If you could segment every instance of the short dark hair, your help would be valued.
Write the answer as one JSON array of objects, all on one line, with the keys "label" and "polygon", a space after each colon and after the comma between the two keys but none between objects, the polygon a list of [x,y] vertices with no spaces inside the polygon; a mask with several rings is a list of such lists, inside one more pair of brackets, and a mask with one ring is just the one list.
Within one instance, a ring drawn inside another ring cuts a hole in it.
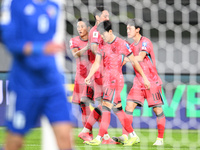
[{"label": "short dark hair", "polygon": [[140,28],[140,32],[142,32],[142,27],[143,23],[142,20],[135,18],[134,19],[130,19],[127,21],[127,25],[133,26],[137,29],[138,28]]},{"label": "short dark hair", "polygon": [[99,6],[98,5],[94,11],[93,10],[93,15],[96,22],[96,15],[100,16],[104,10],[108,10],[107,11],[109,10],[102,5]]},{"label": "short dark hair", "polygon": [[90,26],[90,25],[87,19],[85,18],[79,18],[78,21],[79,23],[81,21],[85,23],[87,27]]},{"label": "short dark hair", "polygon": [[110,21],[108,20],[102,22],[98,25],[97,30],[97,32],[98,30],[100,34],[101,34],[106,31],[109,32],[109,30],[112,30],[112,25]]}]

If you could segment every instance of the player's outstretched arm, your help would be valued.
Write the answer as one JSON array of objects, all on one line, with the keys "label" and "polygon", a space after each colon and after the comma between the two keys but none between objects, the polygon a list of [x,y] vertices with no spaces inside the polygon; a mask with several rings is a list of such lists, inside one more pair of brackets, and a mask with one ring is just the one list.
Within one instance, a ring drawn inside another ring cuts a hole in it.
[{"label": "player's outstretched arm", "polygon": [[128,57],[132,63],[133,64],[134,64],[135,69],[139,72],[142,77],[144,81],[144,84],[147,90],[148,89],[150,88],[150,83],[143,71],[140,65],[136,59],[135,58],[133,54],[129,55]]},{"label": "player's outstretched arm", "polygon": [[89,42],[85,47],[79,50],[78,49],[78,48],[73,49],[72,52],[73,56],[76,58],[81,56],[81,54],[82,56],[84,52],[85,54],[85,51],[89,50],[90,46],[89,48]]},{"label": "player's outstretched arm", "polygon": [[24,44],[23,51],[23,52],[25,55],[38,54],[43,53],[48,55],[52,55],[56,54],[56,53],[64,50],[65,49],[65,45],[63,44],[59,44],[55,42],[51,41],[48,42],[43,45],[37,46],[38,47],[34,46],[34,45],[32,42],[28,42]]},{"label": "player's outstretched arm", "polygon": [[130,60],[126,57],[125,56],[122,66],[126,64],[128,62],[130,62]]},{"label": "player's outstretched arm", "polygon": [[139,62],[143,61],[146,56],[146,52],[145,51],[141,51],[138,56],[135,56],[135,59]]},{"label": "player's outstretched arm", "polygon": [[97,71],[100,65],[101,61],[101,55],[99,55],[97,54],[95,58],[95,62],[93,64],[88,75],[85,79],[85,83],[89,85],[91,82],[90,81],[95,72]]}]

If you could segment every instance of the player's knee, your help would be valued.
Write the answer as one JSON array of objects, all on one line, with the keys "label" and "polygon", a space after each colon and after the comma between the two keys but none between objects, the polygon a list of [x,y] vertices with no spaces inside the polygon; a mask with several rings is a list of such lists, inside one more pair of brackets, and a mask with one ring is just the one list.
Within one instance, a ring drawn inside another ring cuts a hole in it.
[{"label": "player's knee", "polygon": [[135,108],[138,104],[137,103],[128,101],[126,105],[126,106],[125,110],[131,112],[133,112]]},{"label": "player's knee", "polygon": [[113,104],[105,100],[103,100],[102,105],[102,109],[104,105],[105,106],[109,108],[110,110],[113,106]]},{"label": "player's knee", "polygon": [[102,111],[111,111],[111,109],[110,108],[106,106],[102,106]]},{"label": "player's knee", "polygon": [[89,106],[89,103],[87,102],[80,102],[80,107],[84,107]]},{"label": "player's knee", "polygon": [[153,107],[153,110],[156,115],[158,115],[162,113],[163,111],[161,106],[155,106],[157,107]]},{"label": "player's knee", "polygon": [[125,110],[125,113],[128,115],[133,115],[133,111],[129,111]]},{"label": "player's knee", "polygon": [[97,113],[101,116],[102,114],[102,110],[101,112],[100,108],[97,107],[94,109],[96,112]]},{"label": "player's knee", "polygon": [[115,107],[112,109],[114,113],[116,113],[122,110],[122,106],[120,107]]},{"label": "player's knee", "polygon": [[157,114],[156,113],[157,118],[163,118],[165,116],[163,110],[161,113]]}]

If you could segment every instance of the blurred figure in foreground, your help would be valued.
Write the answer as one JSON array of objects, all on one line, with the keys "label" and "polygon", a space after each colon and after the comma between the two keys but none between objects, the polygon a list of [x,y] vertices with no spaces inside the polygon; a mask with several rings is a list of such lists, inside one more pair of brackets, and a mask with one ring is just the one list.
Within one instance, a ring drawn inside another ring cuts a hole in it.
[{"label": "blurred figure in foreground", "polygon": [[56,65],[55,54],[65,49],[64,42],[64,20],[61,7],[62,5],[49,0],[21,0],[20,2],[16,0],[9,1],[5,0],[2,4],[2,16],[1,21],[2,35],[2,39],[5,45],[14,58],[9,76],[9,105],[7,109],[6,120],[7,133],[4,148],[6,150],[19,150],[23,145],[24,137],[30,129],[34,127],[38,119],[43,115],[47,117],[53,129],[59,149],[62,150],[72,149],[72,140],[71,133],[72,127],[70,111],[71,107],[67,101],[65,91],[63,85],[63,79]]}]

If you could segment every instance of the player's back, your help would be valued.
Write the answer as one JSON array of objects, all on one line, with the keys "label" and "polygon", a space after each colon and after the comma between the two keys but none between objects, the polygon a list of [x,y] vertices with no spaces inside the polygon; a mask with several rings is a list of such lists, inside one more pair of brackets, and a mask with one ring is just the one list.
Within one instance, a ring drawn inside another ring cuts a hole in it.
[{"label": "player's back", "polygon": [[[13,0],[9,9],[11,15],[9,20],[4,24],[2,25],[3,33],[3,40],[8,49],[13,55],[13,62],[10,74],[10,86],[13,88],[32,89],[36,89],[40,88],[42,89],[46,88],[47,89],[51,87],[51,85],[55,86],[61,83],[61,76],[58,72],[54,56],[45,55],[43,51],[44,45],[47,41],[52,41],[58,25],[57,23],[59,7],[56,3],[47,0],[39,4],[31,0],[23,0],[21,1]],[[29,41],[33,43],[33,48],[35,51],[35,53],[28,56],[23,55],[23,47],[25,43]]]}]

